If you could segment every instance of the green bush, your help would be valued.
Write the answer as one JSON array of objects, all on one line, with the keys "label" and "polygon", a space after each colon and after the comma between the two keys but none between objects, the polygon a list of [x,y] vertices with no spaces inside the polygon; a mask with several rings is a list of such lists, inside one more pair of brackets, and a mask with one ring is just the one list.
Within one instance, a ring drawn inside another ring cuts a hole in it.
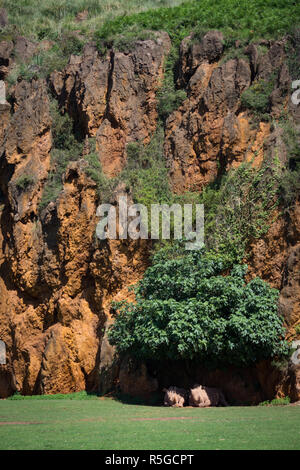
[{"label": "green bush", "polygon": [[16,183],[16,187],[21,191],[25,191],[35,184],[35,178],[30,175],[26,174],[24,174],[17,179]]},{"label": "green bush", "polygon": [[174,82],[173,80],[165,80],[163,87],[159,91],[157,96],[158,98],[158,109],[160,117],[163,121],[167,121],[166,120],[172,112],[179,108],[180,106],[186,98],[187,94],[185,90],[179,89],[180,90],[175,89]]},{"label": "green bush", "polygon": [[281,197],[283,204],[285,208],[289,209],[293,207],[300,193],[300,164],[296,170],[287,170],[282,179],[280,188],[281,190]]},{"label": "green bush", "polygon": [[180,106],[187,97],[186,91],[182,89],[176,89],[175,82],[175,77],[178,64],[179,60],[179,50],[177,46],[173,44],[170,52],[168,56],[165,61],[165,65],[164,76],[163,82],[157,94],[158,104],[158,109],[160,120],[164,123],[172,112],[180,107]]},{"label": "green bush", "polygon": [[278,193],[282,175],[280,164],[275,157],[273,161],[270,156],[266,156],[262,166],[258,171],[252,167],[251,162],[242,164],[236,169],[231,170],[218,181],[204,188],[199,201],[205,205],[205,242],[207,247],[229,256],[233,263],[244,259],[249,241],[263,236],[268,230],[273,218],[274,209],[278,206]]},{"label": "green bush", "polygon": [[247,41],[239,41],[240,45],[236,48],[236,41],[234,40],[227,40],[225,39],[224,47],[224,51],[222,57],[220,61],[220,65],[230,60],[231,59],[243,59],[247,62],[249,63],[249,56],[245,54],[244,50],[247,43]]},{"label": "green bush", "polygon": [[283,397],[281,398],[274,399],[271,401],[271,405],[274,406],[281,406],[290,404],[291,401],[289,397]]},{"label": "green bush", "polygon": [[159,204],[171,202],[172,195],[169,184],[167,170],[165,164],[165,159],[163,153],[163,149],[164,133],[161,125],[158,126],[156,133],[152,138],[150,143],[145,146],[140,142],[127,144],[127,164],[120,176],[120,180],[126,183],[127,187],[132,192],[133,198],[136,203],[144,204],[148,209],[153,202]]},{"label": "green bush", "polygon": [[247,268],[242,265],[235,265],[227,276],[222,275],[230,267],[225,258],[219,255],[194,252],[167,259],[164,249],[162,254],[158,253],[154,256],[153,263],[136,289],[136,303],[119,302],[112,305],[117,312],[115,322],[109,330],[109,340],[112,345],[116,346],[118,353],[122,355],[126,353],[139,359],[167,360],[194,359],[216,367],[227,364],[244,365],[272,357],[287,354],[288,350],[287,344],[283,339],[285,331],[277,310],[278,292],[260,279],[256,278],[246,284],[244,278]]},{"label": "green bush", "polygon": [[103,53],[109,48],[113,46],[115,50],[122,52],[129,52],[133,50],[137,41],[142,40],[147,40],[149,39],[156,40],[156,35],[153,31],[141,30],[136,26],[133,26],[127,30],[123,33],[112,37],[107,39],[101,46],[99,50]]},{"label": "green bush", "polygon": [[271,401],[265,401],[260,403],[259,406],[282,406],[289,405],[291,400],[290,399],[289,397],[283,397],[281,398],[274,399]]},{"label": "green bush", "polygon": [[269,112],[270,110],[270,96],[273,90],[274,86],[274,80],[268,80],[270,81],[263,80],[259,80],[253,83],[248,89],[244,91],[241,97],[242,104],[246,109],[250,109],[255,115],[255,116],[261,120],[268,121],[270,120]]}]

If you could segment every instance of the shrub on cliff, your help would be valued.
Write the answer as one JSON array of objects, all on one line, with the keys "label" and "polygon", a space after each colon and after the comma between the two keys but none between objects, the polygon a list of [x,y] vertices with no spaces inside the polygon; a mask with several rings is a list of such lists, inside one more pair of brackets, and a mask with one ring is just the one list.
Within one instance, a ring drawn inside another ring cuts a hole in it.
[{"label": "shrub on cliff", "polygon": [[165,164],[163,151],[164,135],[161,125],[158,125],[157,129],[149,144],[145,146],[140,142],[134,142],[127,145],[127,164],[122,173],[121,178],[131,190],[135,202],[146,205],[149,210],[152,202],[159,203],[170,203],[172,196],[169,185],[167,171]]},{"label": "shrub on cliff", "polygon": [[250,162],[243,163],[237,168],[231,170],[213,183],[204,188],[200,196],[200,203],[204,203],[205,211],[205,242],[208,249],[220,252],[230,258],[232,263],[241,262],[248,256],[247,249],[250,240],[259,239],[268,232],[270,225],[276,216],[276,210],[278,203],[279,186],[282,178],[282,170],[278,158],[267,151],[264,156],[264,161],[259,169],[255,169]]},{"label": "shrub on cliff", "polygon": [[284,340],[284,330],[281,319],[277,312],[278,291],[257,277],[246,285],[244,277],[248,267],[236,264],[225,277],[224,272],[228,271],[228,264],[224,257],[200,252],[166,254],[164,250],[155,255],[153,265],[146,272],[136,291],[136,303],[118,302],[113,305],[118,314],[109,332],[109,342],[117,348],[120,354],[128,353],[133,356],[143,359],[163,360],[168,359],[174,360],[187,359],[198,360],[213,366],[232,364],[237,365],[244,365],[272,357],[284,355],[288,350],[287,344]]},{"label": "shrub on cliff", "polygon": [[268,121],[270,120],[269,112],[270,110],[270,96],[273,90],[274,86],[274,77],[271,77],[270,81],[262,80],[257,81],[251,85],[248,89],[243,92],[242,97],[242,105],[247,109],[251,110],[259,120]]},{"label": "shrub on cliff", "polygon": [[35,178],[30,175],[26,174],[25,174],[21,176],[17,179],[16,186],[17,187],[19,191],[25,191],[35,183]]},{"label": "shrub on cliff", "polygon": [[71,161],[75,161],[79,159],[82,153],[83,148],[83,144],[80,140],[76,138],[74,130],[74,123],[68,114],[62,114],[59,109],[58,103],[53,98],[50,102],[50,111],[53,124],[52,125],[52,133],[53,145],[51,155],[51,171],[49,172],[48,179],[44,187],[42,198],[40,204],[40,210],[44,209],[51,201],[55,201],[63,188],[63,184],[62,179],[68,165]]}]

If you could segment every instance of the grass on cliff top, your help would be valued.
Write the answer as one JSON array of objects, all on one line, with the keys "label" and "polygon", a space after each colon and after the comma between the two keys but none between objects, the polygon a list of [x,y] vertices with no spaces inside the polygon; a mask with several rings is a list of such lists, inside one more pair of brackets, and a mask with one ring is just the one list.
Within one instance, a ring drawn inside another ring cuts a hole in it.
[{"label": "grass on cliff top", "polygon": [[[161,7],[170,7],[178,5],[184,0],[16,0],[0,0],[0,8],[3,7],[7,10],[10,23],[16,26],[18,33],[34,40],[40,40],[45,39],[56,40],[63,32],[74,31],[85,36],[89,36],[106,22],[118,16],[122,16],[140,12]],[[80,22],[75,21],[77,14],[86,10],[88,11],[87,18]]]},{"label": "grass on cliff top", "polygon": [[[8,14],[9,24],[4,28],[0,29],[0,40],[13,40],[20,35],[34,41],[40,41],[45,40],[50,41],[50,48],[39,48],[29,62],[24,61],[24,57],[16,57],[16,64],[8,78],[9,86],[14,85],[19,78],[30,80],[35,77],[46,78],[55,70],[62,70],[67,64],[71,54],[79,55],[82,51],[84,44],[93,38],[95,32],[104,25],[106,21],[110,21],[116,17],[123,17],[134,12],[143,12],[150,8],[153,10],[160,7],[169,7],[180,4],[184,0],[61,0],[8,0],[0,0],[0,8],[5,8]],[[81,22],[76,21],[76,14],[87,11],[87,17]]]},{"label": "grass on cliff top", "polygon": [[58,449],[149,450],[244,449],[283,449],[300,450],[300,406],[270,407],[238,407],[201,409],[193,408],[178,409],[159,407],[129,405],[110,399],[99,399],[90,401],[64,400],[38,401],[34,400],[20,401],[0,400],[0,449],[39,449],[43,450]]},{"label": "grass on cliff top", "polygon": [[[0,40],[14,39],[20,34],[37,41],[50,40],[50,48],[39,48],[29,63],[24,63],[23,58],[17,58],[17,63],[7,80],[11,86],[20,78],[28,80],[36,76],[46,78],[54,70],[60,70],[65,67],[71,54],[81,54],[84,45],[88,40],[95,39],[101,53],[114,43],[115,48],[121,50],[132,48],[137,39],[145,39],[154,35],[150,31],[166,30],[172,39],[173,49],[168,60],[171,64],[166,64],[167,72],[178,58],[178,47],[181,41],[193,31],[196,37],[200,38],[208,29],[217,29],[224,32],[227,44],[233,44],[236,39],[247,42],[255,39],[281,37],[294,30],[300,23],[300,4],[292,0],[216,0],[197,0],[184,2],[180,0],[130,0],[126,1],[116,0],[53,0],[49,1],[23,0],[16,2],[12,0],[0,0],[0,5],[8,10],[10,24],[0,31]],[[84,10],[88,11],[87,19],[79,23],[75,21],[76,15]]]},{"label": "grass on cliff top", "polygon": [[[7,8],[10,24],[0,35],[13,35],[20,34],[35,40],[47,39],[57,41],[61,37],[73,32],[78,37],[90,39],[96,31],[96,36],[100,42],[120,34],[125,35],[133,31],[133,37],[143,30],[163,30],[168,32],[174,42],[178,43],[194,29],[199,32],[209,29],[221,29],[228,35],[240,39],[251,39],[265,37],[279,37],[289,32],[296,25],[300,23],[300,4],[292,0],[221,0],[196,0],[192,1],[174,0],[58,0],[0,0],[0,7]],[[75,19],[77,14],[87,9],[88,15],[86,19],[78,23]]]}]

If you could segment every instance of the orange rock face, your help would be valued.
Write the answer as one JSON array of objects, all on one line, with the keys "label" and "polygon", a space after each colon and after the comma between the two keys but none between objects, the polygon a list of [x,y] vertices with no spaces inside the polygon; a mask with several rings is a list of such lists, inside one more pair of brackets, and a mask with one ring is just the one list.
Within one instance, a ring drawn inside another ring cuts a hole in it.
[{"label": "orange rock face", "polygon": [[181,59],[179,85],[186,85],[188,96],[182,106],[167,119],[166,130],[165,151],[171,184],[175,192],[179,193],[201,189],[229,169],[237,167],[244,161],[253,161],[254,167],[260,167],[263,157],[263,143],[270,133],[270,125],[262,122],[256,130],[252,128],[248,111],[243,107],[241,99],[243,92],[247,90],[255,79],[268,79],[276,69],[278,76],[278,82],[272,94],[272,115],[277,116],[286,101],[282,89],[287,86],[289,78],[284,59],[284,44],[275,42],[264,56],[258,57],[257,47],[253,45],[247,52],[249,60],[237,58],[219,62],[223,51],[222,36],[217,32],[208,32],[200,44],[195,44],[187,38],[181,45]]},{"label": "orange rock face", "polygon": [[[142,246],[130,246],[130,243],[109,242],[100,249],[95,242],[96,208],[95,185],[83,174],[81,166],[84,162],[80,161],[69,169],[66,175],[64,189],[57,204],[52,203],[45,211],[35,227],[31,221],[18,224],[11,245],[1,257],[1,315],[0,336],[6,342],[9,353],[9,362],[7,368],[14,374],[11,378],[14,387],[23,393],[64,393],[88,389],[93,390],[98,389],[100,349],[103,328],[109,315],[110,301],[115,298],[120,299],[128,297],[127,287],[138,280],[146,268],[148,251]],[[17,253],[16,259],[8,266],[8,259],[13,258],[13,252]],[[7,243],[2,238],[3,246]]]},{"label": "orange rock face", "polygon": [[[127,287],[139,280],[147,266],[148,250],[145,246],[128,242],[110,241],[99,247],[95,239],[97,199],[96,184],[86,176],[84,169],[87,163],[83,159],[71,164],[65,174],[63,189],[58,200],[49,204],[41,213],[38,206],[50,167],[50,153],[52,145],[49,104],[44,81],[28,83],[22,82],[16,86],[16,101],[12,118],[1,121],[1,129],[5,136],[2,142],[2,172],[1,187],[4,203],[1,207],[0,256],[0,338],[6,342],[8,353],[8,364],[1,367],[0,396],[6,396],[17,390],[24,394],[41,393],[65,393],[88,389],[93,390],[98,389],[101,338],[106,321],[109,317],[110,301],[129,296]],[[26,188],[21,188],[19,181],[23,173],[31,178]]]},{"label": "orange rock face", "polygon": [[[0,397],[5,397],[17,390],[24,394],[41,393],[65,393],[87,389],[109,391],[118,384],[125,393],[146,395],[157,390],[158,384],[145,365],[129,368],[128,363],[115,361],[115,354],[107,339],[107,329],[112,321],[110,308],[111,300],[134,299],[128,288],[139,280],[147,267],[151,245],[146,241],[112,240],[100,242],[95,239],[96,211],[99,201],[96,185],[85,173],[87,161],[83,158],[69,164],[63,178],[63,188],[58,198],[41,211],[39,205],[51,167],[52,131],[47,84],[44,80],[19,81],[14,88],[11,104],[0,105],[0,337],[7,345],[7,365],[0,367]],[[284,42],[267,43],[268,52],[261,56],[256,45],[248,46],[248,58],[223,60],[223,39],[221,33],[214,31],[207,34],[198,45],[186,39],[182,44],[177,85],[187,89],[187,99],[167,120],[165,128],[165,155],[173,191],[180,194],[186,190],[199,190],[222,174],[247,160],[260,169],[266,148],[278,153],[279,160],[283,165],[288,157],[281,134],[262,121],[254,129],[251,123],[251,113],[243,107],[241,96],[257,78],[267,79],[276,69],[278,73],[277,82],[271,96],[271,114],[277,118],[282,107],[287,107],[287,98],[283,91],[289,82],[284,55]],[[156,128],[158,119],[156,93],[163,79],[164,61],[170,49],[170,41],[166,33],[157,33],[156,39],[138,41],[131,51],[120,52],[111,50],[103,57],[93,44],[86,45],[82,57],[72,55],[67,68],[50,76],[50,86],[61,107],[74,118],[78,135],[96,138],[97,150],[104,173],[109,177],[117,175],[126,163],[126,145],[136,140],[148,143]],[[300,319],[300,207],[298,203],[289,215],[278,213],[266,236],[250,244],[249,277],[260,276],[281,290],[280,306],[290,333],[294,334]],[[266,396],[289,394],[295,400],[300,398],[300,380],[298,367],[291,368],[287,375],[278,374],[267,364],[260,364],[255,371],[247,371],[242,381],[239,372],[230,379],[224,370],[201,377],[207,379],[207,385],[218,385],[238,402],[249,400],[255,402],[264,397],[253,385],[257,380]],[[0,43],[1,68],[0,79],[5,77],[12,61],[13,43]],[[17,46],[30,54],[34,46],[21,38]],[[121,185],[114,197],[127,191]],[[292,109],[293,116],[297,119],[297,109]],[[222,385],[227,379],[227,389]]]}]

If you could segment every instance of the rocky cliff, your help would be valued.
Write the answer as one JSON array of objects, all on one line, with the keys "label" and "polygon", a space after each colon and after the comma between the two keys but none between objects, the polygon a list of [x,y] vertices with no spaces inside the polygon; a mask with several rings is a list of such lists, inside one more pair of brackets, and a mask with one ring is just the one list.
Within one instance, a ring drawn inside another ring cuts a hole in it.
[{"label": "rocky cliff", "polygon": [[[49,177],[55,170],[52,159],[54,122],[50,110],[50,100],[57,100],[61,112],[74,119],[74,133],[81,140],[95,138],[96,151],[104,174],[108,179],[120,174],[127,162],[127,145],[132,142],[149,143],[158,125],[157,94],[164,81],[164,66],[171,47],[169,36],[163,32],[150,39],[136,42],[132,49],[123,52],[113,48],[101,54],[93,43],[86,45],[81,56],[72,56],[65,70],[53,73],[47,80],[36,78],[18,81],[10,90],[9,103],[0,104],[1,227],[0,232],[0,337],[7,344],[7,366],[0,366],[0,396],[5,397],[17,390],[23,394],[64,393],[87,389],[108,391],[118,376],[118,366],[114,366],[113,352],[106,339],[105,329],[111,320],[110,303],[133,295],[126,289],[141,278],[149,262],[150,241],[113,240],[101,243],[95,239],[96,211],[99,201],[106,202],[95,182],[85,171],[88,163],[84,152],[68,164],[62,180],[62,187],[58,197],[41,209],[40,203]],[[187,97],[164,123],[164,154],[172,192],[198,191],[246,161],[259,171],[267,155],[274,153],[282,169],[288,165],[288,148],[279,124],[283,113],[299,126],[300,110],[290,100],[291,80],[286,53],[286,41],[264,41],[250,45],[234,44],[231,57],[224,48],[224,39],[219,31],[210,31],[198,42],[189,37],[182,42],[175,81],[178,88],[186,90]],[[248,249],[249,277],[259,275],[281,291],[280,308],[291,336],[300,320],[300,208],[298,195],[288,211],[281,208],[280,202],[270,216],[269,228],[261,238],[249,240]],[[300,372],[293,367],[281,374],[274,371],[270,365],[262,364],[232,385],[233,395],[249,401],[245,389],[252,382],[251,400],[257,394],[253,382],[258,381],[260,389],[256,401],[264,397],[290,393],[294,400],[300,399]],[[123,363],[119,377],[124,392],[154,391],[157,387],[144,367],[131,376]],[[268,104],[272,123],[254,112],[243,99],[244,92],[272,82]],[[0,42],[0,78],[5,80],[14,60],[16,47],[22,47],[29,56],[34,48],[23,37],[15,41]],[[118,195],[128,190],[121,184],[116,188],[109,202],[114,202]],[[224,373],[219,372],[217,383],[224,382]]]}]

